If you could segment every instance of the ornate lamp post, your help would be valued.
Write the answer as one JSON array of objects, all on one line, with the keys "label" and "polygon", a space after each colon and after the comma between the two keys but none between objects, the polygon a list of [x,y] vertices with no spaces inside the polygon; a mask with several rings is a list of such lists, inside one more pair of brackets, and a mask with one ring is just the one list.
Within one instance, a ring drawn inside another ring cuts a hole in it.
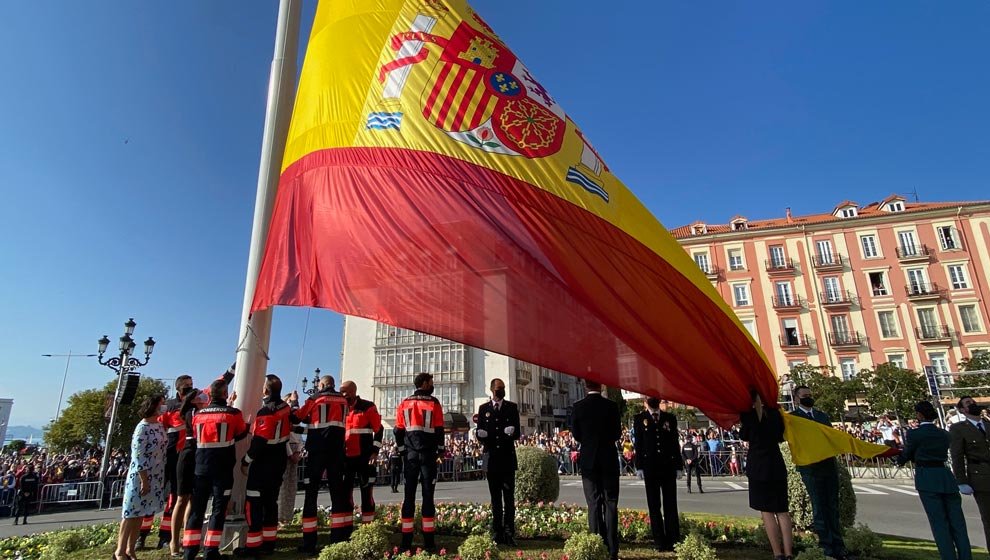
[{"label": "ornate lamp post", "polygon": [[305,377],[301,378],[302,391],[303,393],[312,396],[317,390],[319,380],[321,376],[321,372],[320,368],[316,368],[314,372],[314,378],[312,381],[312,387],[307,390],[307,384],[309,384],[309,380]]},{"label": "ornate lamp post", "polygon": [[131,371],[148,364],[156,342],[150,336],[144,343],[144,362],[132,356],[137,345],[131,337],[136,326],[136,322],[131,317],[125,324],[125,334],[119,338],[119,355],[104,361],[103,357],[110,343],[110,339],[105,335],[98,341],[98,362],[114,371],[118,377],[116,389],[112,400],[110,417],[105,440],[104,451],[100,466],[99,479],[101,483],[105,483],[111,449],[111,441],[124,379]]}]

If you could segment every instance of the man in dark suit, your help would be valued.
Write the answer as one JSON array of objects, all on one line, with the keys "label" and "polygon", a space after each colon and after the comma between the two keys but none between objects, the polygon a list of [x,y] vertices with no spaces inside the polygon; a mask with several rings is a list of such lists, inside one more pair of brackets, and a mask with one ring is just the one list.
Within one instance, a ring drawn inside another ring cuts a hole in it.
[{"label": "man in dark suit", "polygon": [[601,394],[602,384],[586,379],[587,396],[573,405],[572,420],[572,434],[581,445],[578,463],[581,471],[583,487],[589,510],[589,527],[591,532],[601,535],[613,560],[618,557],[618,518],[617,507],[619,492],[619,464],[616,444],[621,436],[621,422],[617,404]]},{"label": "man in dark suit", "polygon": [[900,466],[912,460],[915,467],[915,485],[928,518],[941,560],[972,560],[972,553],[958,487],[952,473],[945,465],[950,445],[950,435],[933,424],[937,414],[933,405],[926,400],[915,404],[915,409],[920,426],[908,432],[905,445],[897,461]]},{"label": "man in dark suit", "polygon": [[987,437],[988,425],[981,419],[982,408],[969,396],[964,396],[958,401],[957,408],[966,419],[955,423],[949,428],[950,442],[950,453],[953,472],[958,483],[960,492],[967,495],[973,495],[979,509],[987,542],[990,543],[990,442]]},{"label": "man in dark suit", "polygon": [[634,420],[635,460],[637,469],[642,471],[645,486],[654,542],[658,551],[671,551],[680,539],[679,520],[676,498],[676,478],[680,476],[683,468],[677,430],[677,421],[675,416],[661,409],[661,401],[655,397],[648,397],[645,401],[645,410],[637,414]]},{"label": "man in dark suit", "polygon": [[484,448],[483,463],[486,469],[492,507],[492,536],[496,543],[515,545],[515,514],[514,491],[515,473],[517,466],[515,443],[520,437],[520,420],[518,407],[515,403],[505,400],[505,384],[501,379],[495,378],[490,385],[492,400],[481,405],[479,409],[476,436]]},{"label": "man in dark suit", "polygon": [[701,444],[698,441],[701,436],[693,435],[689,435],[681,448],[681,456],[683,464],[686,466],[687,476],[687,485],[688,493],[692,493],[692,488],[691,484],[692,474],[696,477],[699,492],[704,493],[702,485],[701,471],[700,466],[702,458]]},{"label": "man in dark suit", "polygon": [[[841,534],[838,501],[839,488],[837,463],[833,457],[819,462],[797,468],[807,489],[812,506],[814,529],[819,538],[819,542],[826,556],[830,556],[838,560],[843,560],[848,556]],[[814,400],[810,388],[803,385],[796,388],[793,394],[798,404],[791,413],[831,427],[830,418],[823,412],[813,408]]]}]

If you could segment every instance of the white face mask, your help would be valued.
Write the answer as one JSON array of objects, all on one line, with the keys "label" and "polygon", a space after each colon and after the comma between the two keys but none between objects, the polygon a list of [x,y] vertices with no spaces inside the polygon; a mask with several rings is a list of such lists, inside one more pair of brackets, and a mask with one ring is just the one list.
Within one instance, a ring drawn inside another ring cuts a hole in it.
[{"label": "white face mask", "polygon": [[159,408],[159,415],[164,414],[167,412],[167,408],[166,405],[162,404]]}]

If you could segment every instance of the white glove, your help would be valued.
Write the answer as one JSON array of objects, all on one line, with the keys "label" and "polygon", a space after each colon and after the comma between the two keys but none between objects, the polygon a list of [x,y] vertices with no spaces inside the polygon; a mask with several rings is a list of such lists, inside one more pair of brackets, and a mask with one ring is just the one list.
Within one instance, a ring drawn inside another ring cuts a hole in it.
[{"label": "white glove", "polygon": [[509,436],[513,435],[515,431],[515,427],[513,426],[509,426],[504,429],[504,433]]},{"label": "white glove", "polygon": [[679,480],[683,478],[684,472],[683,470],[677,470],[676,473],[676,479]]},{"label": "white glove", "polygon": [[972,495],[974,492],[973,488],[968,484],[960,484],[959,486],[959,490],[961,494],[968,495]]},{"label": "white glove", "polygon": [[488,433],[486,430],[482,429],[476,429],[476,434],[478,438],[486,438],[488,437]]}]

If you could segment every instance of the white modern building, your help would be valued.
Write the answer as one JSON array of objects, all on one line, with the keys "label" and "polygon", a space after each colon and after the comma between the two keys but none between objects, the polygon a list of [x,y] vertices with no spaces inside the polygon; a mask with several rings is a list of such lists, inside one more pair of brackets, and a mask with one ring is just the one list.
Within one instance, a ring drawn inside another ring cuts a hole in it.
[{"label": "white modern building", "polygon": [[523,433],[548,432],[564,427],[572,403],[584,396],[583,386],[578,378],[512,358],[430,335],[391,326],[366,319],[348,316],[345,320],[341,379],[355,381],[360,396],[376,403],[387,427],[392,428],[397,406],[402,399],[414,392],[413,379],[419,372],[428,372],[434,375],[435,394],[447,413],[461,414],[470,420],[480,405],[489,399],[489,383],[495,378],[501,378],[506,386],[507,399],[519,403]]},{"label": "white modern building", "polygon": [[6,436],[9,425],[9,420],[13,404],[13,399],[7,398],[0,398],[0,445],[4,444],[8,441]]}]

